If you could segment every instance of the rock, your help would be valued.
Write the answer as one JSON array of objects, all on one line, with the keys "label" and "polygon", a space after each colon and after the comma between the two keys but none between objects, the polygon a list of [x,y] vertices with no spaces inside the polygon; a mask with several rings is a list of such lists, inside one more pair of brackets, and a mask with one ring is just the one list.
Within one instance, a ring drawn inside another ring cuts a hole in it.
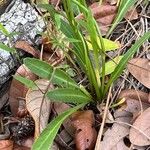
[{"label": "rock", "polygon": [[[13,46],[16,41],[19,40],[25,40],[29,42],[31,44],[37,44],[40,39],[38,41],[37,39],[37,35],[43,31],[45,27],[45,24],[41,16],[39,16],[35,9],[28,3],[25,3],[21,0],[13,0],[9,5],[5,11],[0,17],[0,22],[9,32],[10,33],[15,32],[19,32],[19,34],[15,35],[14,36],[11,40],[10,44],[9,41],[9,40],[0,30],[0,42],[4,43],[4,44]],[[7,52],[0,49],[0,97],[2,97],[2,96],[5,91],[4,89],[6,85],[5,84],[11,77],[11,76],[15,71],[17,67],[16,67],[18,64],[15,56]]]}]

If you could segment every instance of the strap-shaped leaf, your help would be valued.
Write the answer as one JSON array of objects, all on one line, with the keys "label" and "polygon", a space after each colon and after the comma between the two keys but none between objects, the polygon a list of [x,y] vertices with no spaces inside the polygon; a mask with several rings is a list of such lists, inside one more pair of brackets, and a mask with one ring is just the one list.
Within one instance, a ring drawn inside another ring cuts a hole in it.
[{"label": "strap-shaped leaf", "polygon": [[7,36],[9,33],[5,27],[4,27],[2,23],[0,23],[0,32],[1,32],[5,35]]},{"label": "strap-shaped leaf", "polygon": [[29,88],[33,89],[34,88],[36,87],[36,84],[31,80],[24,77],[17,75],[12,76],[17,80],[19,81]]},{"label": "strap-shaped leaf", "polygon": [[54,75],[53,72],[54,68],[47,63],[38,59],[32,58],[25,58],[24,60],[24,64],[35,74],[42,78],[48,79],[52,78],[51,77],[53,73],[52,82],[63,87],[74,87],[78,88],[78,86],[76,82],[67,74],[63,71],[57,68],[55,70]]},{"label": "strap-shaped leaf", "polygon": [[72,103],[79,104],[87,102],[85,103],[87,103],[93,100],[92,99],[90,96],[88,96],[79,89],[65,88],[60,88],[52,90],[47,93],[48,98],[54,101],[64,102],[68,103]]},{"label": "strap-shaped leaf", "polygon": [[106,36],[107,38],[114,29],[117,25],[123,18],[131,6],[132,6],[137,2],[139,1],[137,0],[120,0],[120,2],[118,12],[115,19],[114,19],[113,23]]},{"label": "strap-shaped leaf", "polygon": [[130,59],[140,47],[146,40],[150,38],[150,32],[146,32],[138,41],[136,41],[134,45],[125,53],[123,58],[122,58],[117,66],[111,75],[111,77],[109,81],[106,86],[105,91],[105,95],[106,93],[108,90],[108,89],[113,82],[119,77],[127,64],[127,63]]},{"label": "strap-shaped leaf", "polygon": [[0,49],[1,49],[8,52],[15,53],[16,51],[16,49],[8,47],[8,46],[2,43],[0,43]]},{"label": "strap-shaped leaf", "polygon": [[64,120],[68,117],[73,113],[85,105],[86,104],[81,104],[73,108],[69,109],[66,111],[62,113],[57,117],[49,124],[48,125],[46,129],[42,132],[40,136],[35,142],[33,145],[32,150],[47,150],[51,149],[53,142],[58,131],[60,127]]}]

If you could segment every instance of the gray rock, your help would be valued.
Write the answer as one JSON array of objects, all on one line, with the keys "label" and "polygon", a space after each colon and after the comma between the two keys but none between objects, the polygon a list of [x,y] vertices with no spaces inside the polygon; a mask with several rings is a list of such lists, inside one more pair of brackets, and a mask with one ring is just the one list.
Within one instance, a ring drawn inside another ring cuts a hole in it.
[{"label": "gray rock", "polygon": [[[9,33],[15,32],[19,32],[19,34],[15,35],[9,42],[9,38],[7,37],[0,31],[0,42],[1,42],[7,45],[12,46],[18,40],[25,40],[29,42],[31,44],[36,44],[35,41],[39,41],[36,39],[36,35],[37,35],[43,31],[45,27],[45,24],[41,16],[39,16],[35,9],[28,3],[25,3],[21,0],[13,0],[9,6],[7,8],[5,13],[0,16],[0,23],[7,29]],[[4,83],[6,83],[10,78],[17,65],[17,62],[15,56],[1,49],[0,50],[0,98],[2,94],[2,90]]]}]

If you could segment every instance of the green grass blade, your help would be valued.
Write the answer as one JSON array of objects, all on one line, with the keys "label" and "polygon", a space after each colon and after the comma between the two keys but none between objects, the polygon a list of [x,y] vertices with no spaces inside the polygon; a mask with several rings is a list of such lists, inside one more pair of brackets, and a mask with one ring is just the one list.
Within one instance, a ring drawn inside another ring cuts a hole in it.
[{"label": "green grass blade", "polygon": [[[53,72],[53,67],[51,66],[47,63],[38,59],[32,58],[25,58],[24,60],[24,64],[35,74],[42,78],[49,79],[50,79]],[[54,75],[52,79],[52,82],[63,87],[73,87],[78,88],[78,85],[77,84],[68,74],[61,70],[57,68],[56,67]]]},{"label": "green grass blade", "polygon": [[73,113],[79,109],[83,107],[84,107],[85,104],[81,104],[73,108],[69,109],[62,113],[52,121],[48,124],[47,128],[45,129],[44,130],[41,134],[40,136],[35,142],[32,147],[32,150],[51,150],[52,145],[56,135],[61,125],[64,121],[67,118]]},{"label": "green grass blade", "polygon": [[124,57],[122,58],[112,74],[109,81],[108,82],[105,89],[105,95],[108,90],[110,86],[121,74],[130,58],[131,58],[140,47],[144,42],[150,38],[150,32],[145,33],[137,42],[136,40],[135,44],[124,54]]},{"label": "green grass blade", "polygon": [[56,89],[48,91],[47,95],[50,100],[55,101],[61,102],[72,103],[79,104],[87,102],[85,103],[87,103],[91,101],[92,101],[91,97],[90,97],[83,93],[80,89],[64,88],[59,88],[57,89]]},{"label": "green grass blade", "polygon": [[112,25],[106,36],[107,37],[108,37],[117,25],[123,18],[131,6],[132,6],[139,0],[121,0],[120,3],[116,17],[114,20]]},{"label": "green grass blade", "polygon": [[8,36],[9,34],[9,33],[5,27],[0,23],[0,30],[4,35]]},{"label": "green grass blade", "polygon": [[16,53],[16,49],[12,48],[9,47],[2,43],[0,43],[0,49],[1,49],[8,52],[15,53]]},{"label": "green grass blade", "polygon": [[36,85],[33,81],[18,75],[14,75],[13,77],[17,80],[23,84],[27,87],[32,89],[36,87]]}]

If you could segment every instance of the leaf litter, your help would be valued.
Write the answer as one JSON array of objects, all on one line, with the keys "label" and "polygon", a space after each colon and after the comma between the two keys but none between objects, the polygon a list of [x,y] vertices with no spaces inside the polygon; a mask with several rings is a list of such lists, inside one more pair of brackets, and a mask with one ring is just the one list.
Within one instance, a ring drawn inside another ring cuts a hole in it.
[{"label": "leaf litter", "polygon": [[[127,145],[124,141],[124,138],[128,138],[135,149],[145,149],[145,146],[150,144],[149,141],[149,124],[149,111],[150,93],[146,93],[138,90],[139,91],[129,89],[121,91],[119,98],[125,98],[125,103],[120,105],[122,107],[116,110],[111,114],[111,111],[109,111],[110,115],[114,117],[115,120],[111,120],[108,124],[112,124],[112,128],[106,127],[103,140],[101,142],[102,150],[108,149],[115,150],[124,150],[129,149],[128,142]],[[28,89],[21,85],[17,85],[13,78],[12,87],[10,91],[10,96],[14,99],[15,105],[12,105],[12,110],[18,108],[18,101],[15,101],[20,97],[24,99],[26,96],[26,106],[30,114],[33,118],[35,122],[35,138],[38,137],[41,132],[46,126],[49,120],[52,108],[54,114],[57,115],[66,110],[66,108],[70,108],[70,106],[65,104],[56,103],[52,103],[44,97],[44,92],[49,82],[41,79],[36,81],[37,89]],[[68,120],[63,123],[64,130],[58,134],[66,143],[66,147],[68,143],[74,136],[77,149],[83,149],[87,148],[92,150],[95,144],[97,133],[93,126],[95,123],[94,114],[90,111],[84,111],[73,114]],[[90,7],[94,16],[101,28],[103,35],[106,34],[115,16],[117,11],[117,6],[116,8],[117,1],[113,0],[108,0],[103,3],[101,9],[98,3],[93,3]],[[141,83],[148,88],[150,88],[149,77],[149,60],[141,58],[135,58],[130,61],[128,65],[128,71]],[[35,57],[40,57],[39,52],[34,49],[29,44],[24,41],[19,41],[15,47],[23,50],[31,54]],[[55,63],[56,57],[51,61],[51,55],[49,52],[51,45],[44,44],[48,47],[43,48],[47,51],[42,54],[43,59],[49,63]],[[138,15],[136,10],[133,11],[131,8],[125,18],[130,21],[136,19],[137,19]],[[26,147],[18,148],[21,147],[15,144],[14,149],[23,149],[27,150],[29,144],[25,145]],[[19,73],[27,78],[29,71],[25,71],[25,75],[19,71]],[[61,2],[58,0],[51,1],[55,5],[57,5]],[[52,149],[59,149],[57,144],[55,142]],[[81,129],[82,133],[78,134],[76,132]],[[14,91],[19,95],[15,96],[15,92],[11,91],[13,87]],[[82,14],[76,18],[83,18]],[[15,115],[18,110],[14,110]],[[50,88],[54,88],[52,84]],[[46,112],[46,115],[41,115]],[[72,124],[75,129],[72,129]],[[42,107],[39,106],[43,103]],[[56,141],[61,145],[58,140]],[[26,93],[27,89],[28,91],[27,95]],[[17,92],[21,90],[22,88],[21,92]]]}]

